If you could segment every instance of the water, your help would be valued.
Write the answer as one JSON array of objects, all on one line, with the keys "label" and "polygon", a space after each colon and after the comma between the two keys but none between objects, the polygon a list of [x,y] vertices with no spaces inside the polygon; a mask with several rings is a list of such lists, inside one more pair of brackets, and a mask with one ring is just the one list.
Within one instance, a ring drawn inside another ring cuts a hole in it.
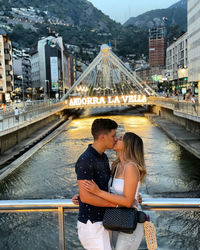
[{"label": "water", "polygon": [[[95,117],[75,119],[63,132],[34,155],[5,181],[0,184],[0,199],[34,199],[71,198],[77,191],[76,176],[74,170],[75,162],[81,153],[86,149],[88,144],[92,142],[92,138],[90,132],[90,127]],[[141,192],[143,196],[154,197],[200,197],[200,171],[199,160],[187,152],[168,138],[160,129],[150,123],[149,120],[143,117],[130,115],[118,115],[116,116],[108,116],[119,124],[118,134],[122,134],[126,131],[133,131],[142,137],[145,145],[145,156],[148,174],[146,179],[146,183],[141,188]],[[0,249],[6,250],[7,249],[23,250],[58,249],[58,218],[57,213],[44,212],[40,213],[20,213],[0,214]],[[159,249],[167,249],[196,250],[200,249],[200,234],[199,230],[200,212],[184,211],[177,212],[174,211],[170,212],[150,212],[151,218],[156,225]],[[77,213],[68,213],[65,215],[66,223],[66,249],[82,249],[79,242],[76,231],[76,225]],[[115,158],[115,153],[108,151],[107,154],[111,160]],[[144,241],[141,246],[145,249]]]}]

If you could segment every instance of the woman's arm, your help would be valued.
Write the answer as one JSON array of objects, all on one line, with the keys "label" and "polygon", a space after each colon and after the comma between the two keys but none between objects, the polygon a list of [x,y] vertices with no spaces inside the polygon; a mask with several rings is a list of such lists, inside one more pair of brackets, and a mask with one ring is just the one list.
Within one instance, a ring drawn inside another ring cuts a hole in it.
[{"label": "woman's arm", "polygon": [[135,201],[135,195],[139,178],[139,172],[136,166],[131,163],[130,163],[126,165],[125,172],[124,187],[124,191],[122,195],[113,194],[102,190],[92,181],[85,180],[83,183],[84,188],[89,192],[94,194],[110,202],[120,206],[127,207],[131,207],[133,204],[134,199]]},{"label": "woman's arm", "polygon": [[[107,200],[102,198],[103,197],[98,196],[91,192],[88,192],[87,189],[84,188],[84,182],[87,180],[78,180],[78,184],[80,197],[80,200],[85,203],[95,206],[102,207],[115,207],[116,205],[111,202]],[[88,179],[87,181],[89,182]]]}]

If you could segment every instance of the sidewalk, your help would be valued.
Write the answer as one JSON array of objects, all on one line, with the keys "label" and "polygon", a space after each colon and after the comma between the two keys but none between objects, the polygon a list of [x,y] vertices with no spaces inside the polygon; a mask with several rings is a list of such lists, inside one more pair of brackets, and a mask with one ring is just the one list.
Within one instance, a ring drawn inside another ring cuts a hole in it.
[{"label": "sidewalk", "polygon": [[183,147],[188,151],[200,159],[200,136],[193,134],[185,129],[185,128],[181,126],[171,122],[171,121],[161,118],[157,116],[153,116],[150,114],[146,114],[145,116],[149,118],[152,122],[156,124],[173,140]]}]

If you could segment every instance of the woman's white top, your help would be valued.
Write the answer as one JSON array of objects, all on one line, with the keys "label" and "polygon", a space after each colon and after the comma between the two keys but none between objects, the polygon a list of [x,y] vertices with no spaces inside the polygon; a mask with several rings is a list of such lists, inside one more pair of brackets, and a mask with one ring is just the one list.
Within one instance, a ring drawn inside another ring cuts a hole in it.
[{"label": "woman's white top", "polygon": [[[124,186],[124,179],[122,179],[114,178],[112,185],[113,186],[110,186],[112,178],[111,177],[109,183],[110,191],[111,193],[121,195],[123,194]],[[135,197],[136,201],[139,193],[140,183],[139,181],[137,187]]]}]

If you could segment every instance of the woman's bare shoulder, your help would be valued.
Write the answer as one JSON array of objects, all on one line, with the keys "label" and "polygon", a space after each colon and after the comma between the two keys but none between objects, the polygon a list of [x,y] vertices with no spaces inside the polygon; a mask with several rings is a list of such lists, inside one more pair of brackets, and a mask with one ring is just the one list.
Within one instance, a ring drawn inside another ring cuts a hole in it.
[{"label": "woman's bare shoulder", "polygon": [[128,161],[124,163],[124,166],[127,167],[136,167],[137,169],[137,164],[135,162],[131,161]]},{"label": "woman's bare shoulder", "polygon": [[133,172],[137,175],[140,176],[140,173],[136,163],[131,161],[129,161],[124,164],[125,170],[125,171],[129,172],[129,171]]}]

